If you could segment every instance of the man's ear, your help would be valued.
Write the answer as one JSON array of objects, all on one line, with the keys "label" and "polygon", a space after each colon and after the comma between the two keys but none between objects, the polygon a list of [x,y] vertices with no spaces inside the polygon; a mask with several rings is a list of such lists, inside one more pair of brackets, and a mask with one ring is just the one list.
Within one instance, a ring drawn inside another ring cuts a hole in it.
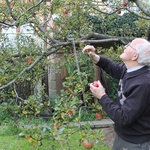
[{"label": "man's ear", "polygon": [[138,59],[139,55],[140,54],[135,53],[132,58],[132,61],[136,61]]}]

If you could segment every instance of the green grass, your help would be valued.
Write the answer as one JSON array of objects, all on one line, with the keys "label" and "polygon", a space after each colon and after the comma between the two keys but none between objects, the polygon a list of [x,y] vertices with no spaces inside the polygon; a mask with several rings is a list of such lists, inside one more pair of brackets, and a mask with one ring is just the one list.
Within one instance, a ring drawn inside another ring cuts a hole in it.
[{"label": "green grass", "polygon": [[[66,144],[63,144],[63,148],[61,147],[60,148],[60,144],[55,143],[55,144],[54,148],[52,148],[53,143],[48,140],[44,140],[42,146],[38,147],[34,147],[28,142],[24,139],[23,138],[19,138],[16,136],[0,136],[0,150],[54,150],[52,149],[57,150],[61,150],[65,149],[64,150],[67,150],[69,149],[64,147],[66,147],[67,147]],[[85,148],[81,145],[79,143],[77,140],[78,139],[72,139],[70,142],[69,140],[70,144],[71,150],[85,150]],[[95,144],[93,148],[91,149],[94,150],[111,150],[111,149],[107,147],[100,142],[96,144]]]},{"label": "green grass", "polygon": [[[14,122],[10,122],[6,124],[1,124],[0,129],[0,150],[82,150],[86,150],[82,145],[82,143],[78,141],[81,138],[79,133],[77,132],[74,133],[75,130],[72,128],[71,130],[74,134],[71,135],[68,141],[69,142],[69,147],[68,147],[68,144],[63,140],[59,141],[55,140],[54,141],[50,140],[50,137],[46,137],[42,140],[42,144],[43,145],[34,147],[32,144],[27,141],[25,137],[23,137],[19,136],[19,133],[24,133],[25,129],[21,127],[23,126],[21,125],[29,125],[27,124],[34,125],[34,127],[35,127],[40,124],[40,125],[48,123],[48,127],[49,127],[49,122],[46,122],[41,119],[22,119],[19,123],[19,124],[18,128],[14,127]],[[110,148],[105,145],[99,140],[98,140],[94,143],[94,147],[90,150],[111,150],[111,148]],[[27,131],[31,134],[32,128]],[[64,136],[62,133],[61,138],[64,138]],[[99,137],[99,134],[96,128],[96,131],[98,134]]]}]

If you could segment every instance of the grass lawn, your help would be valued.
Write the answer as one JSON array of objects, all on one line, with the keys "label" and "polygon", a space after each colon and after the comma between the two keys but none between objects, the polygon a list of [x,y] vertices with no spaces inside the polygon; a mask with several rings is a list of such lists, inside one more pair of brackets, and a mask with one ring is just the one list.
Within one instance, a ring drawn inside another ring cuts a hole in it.
[{"label": "grass lawn", "polygon": [[[27,139],[17,136],[19,135],[8,136],[4,135],[0,135],[0,150],[85,150],[85,149],[80,143],[78,140],[79,137],[77,133],[72,135],[69,141],[70,147],[70,149],[68,149],[68,147],[66,143],[62,143],[62,147],[61,144],[57,143],[57,141],[52,142],[47,139],[44,139],[41,146],[37,147],[33,147],[30,143],[25,140]],[[94,150],[110,150],[112,149],[108,147],[103,144],[99,141],[98,143],[95,143],[93,148],[91,149]]]},{"label": "grass lawn", "polygon": [[[50,139],[49,135],[50,136],[48,133],[48,137],[43,136],[45,137],[42,139],[42,143],[41,146],[35,146],[35,147],[23,136],[19,136],[19,133],[21,133],[25,131],[24,128],[22,128],[21,124],[25,125],[29,123],[30,121],[30,125],[34,125],[34,127],[37,127],[38,125],[45,126],[46,123],[46,126],[48,122],[43,121],[43,119],[41,120],[37,120],[33,119],[33,123],[32,120],[23,120],[19,123],[20,126],[16,128],[17,127],[12,126],[13,123],[1,124],[0,129],[0,150],[86,150],[83,146],[81,141],[80,143],[79,138],[80,140],[81,136],[78,131],[77,129],[77,132],[74,132],[77,127],[72,127],[71,132],[74,134],[70,134],[70,136],[68,140],[63,140],[64,139],[66,139],[66,137],[64,134],[60,134],[61,139],[62,139],[61,141],[56,140],[52,141],[52,136]],[[94,132],[96,132],[98,136],[97,142],[96,140],[92,149],[91,147],[91,150],[111,150],[111,148],[104,145],[99,139],[98,141],[100,134],[98,133],[102,131],[101,130],[95,129]],[[34,131],[27,128],[28,133],[32,135],[34,135],[30,132]],[[60,128],[59,132],[61,130]],[[49,123],[48,125],[49,128]]]}]

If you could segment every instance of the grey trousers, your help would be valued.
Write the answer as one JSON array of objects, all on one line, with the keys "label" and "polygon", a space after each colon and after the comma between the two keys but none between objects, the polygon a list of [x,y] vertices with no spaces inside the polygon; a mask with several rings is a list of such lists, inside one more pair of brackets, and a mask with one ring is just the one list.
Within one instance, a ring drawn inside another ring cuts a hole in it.
[{"label": "grey trousers", "polygon": [[122,139],[116,134],[113,147],[112,150],[150,150],[150,141],[145,143],[139,144],[134,144],[126,141]]}]

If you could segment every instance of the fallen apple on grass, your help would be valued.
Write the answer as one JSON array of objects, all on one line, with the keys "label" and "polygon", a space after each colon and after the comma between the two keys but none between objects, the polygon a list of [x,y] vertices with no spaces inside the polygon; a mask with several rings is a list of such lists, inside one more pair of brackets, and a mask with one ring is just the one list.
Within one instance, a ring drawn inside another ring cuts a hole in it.
[{"label": "fallen apple on grass", "polygon": [[83,147],[87,149],[91,149],[94,145],[94,142],[93,141],[83,140]]}]

